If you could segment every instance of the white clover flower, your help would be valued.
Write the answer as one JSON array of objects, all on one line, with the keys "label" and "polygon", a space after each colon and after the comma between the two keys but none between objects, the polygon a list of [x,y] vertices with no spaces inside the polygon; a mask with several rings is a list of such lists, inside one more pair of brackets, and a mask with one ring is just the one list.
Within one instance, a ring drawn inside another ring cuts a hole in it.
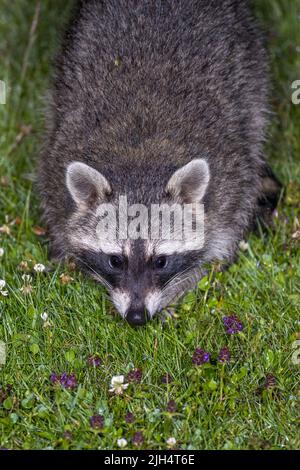
[{"label": "white clover flower", "polygon": [[31,293],[33,290],[33,288],[31,284],[28,284],[23,286],[20,288],[20,290],[24,295],[32,294]]},{"label": "white clover flower", "polygon": [[0,258],[3,257],[4,253],[4,249],[0,247]]},{"label": "white clover flower", "polygon": [[111,380],[111,387],[109,390],[110,392],[114,392],[115,394],[119,395],[123,394],[123,391],[127,389],[129,384],[125,384],[124,381],[125,380],[124,375],[119,375],[121,376],[113,376]]},{"label": "white clover flower", "polygon": [[46,322],[48,318],[48,314],[45,312],[43,312],[40,316],[43,321]]},{"label": "white clover flower", "polygon": [[22,280],[26,283],[30,284],[32,281],[32,276],[28,274],[23,274],[22,276]]},{"label": "white clover flower", "polygon": [[174,437],[169,437],[166,442],[168,446],[169,447],[171,448],[175,446],[177,441],[176,440]]},{"label": "white clover flower", "polygon": [[121,438],[117,440],[117,443],[118,447],[123,448],[127,446],[127,440],[125,438]]},{"label": "white clover flower", "polygon": [[239,244],[239,248],[243,251],[245,252],[246,251],[249,249],[249,245],[246,241],[242,240]]},{"label": "white clover flower", "polygon": [[24,274],[22,275],[22,279],[24,283],[24,284],[20,289],[21,292],[25,295],[31,294],[32,290],[33,292],[33,287],[31,284],[32,280],[32,276],[31,276],[28,274]]},{"label": "white clover flower", "polygon": [[4,289],[6,285],[6,281],[4,280],[0,280],[0,294],[3,296],[8,296],[8,291],[5,291]]},{"label": "white clover flower", "polygon": [[40,263],[36,264],[35,264],[33,269],[37,272],[42,272],[46,270],[44,269],[46,269],[44,265]]}]

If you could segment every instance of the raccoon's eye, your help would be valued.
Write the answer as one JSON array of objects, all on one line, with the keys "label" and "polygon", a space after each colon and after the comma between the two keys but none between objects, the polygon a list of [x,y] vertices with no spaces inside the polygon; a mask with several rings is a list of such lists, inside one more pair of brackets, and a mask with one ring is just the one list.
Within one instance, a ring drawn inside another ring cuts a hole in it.
[{"label": "raccoon's eye", "polygon": [[154,265],[156,269],[163,269],[167,267],[168,261],[166,256],[158,256],[154,261]]},{"label": "raccoon's eye", "polygon": [[117,255],[111,255],[109,258],[109,264],[111,268],[116,269],[122,269],[123,265],[124,265],[124,261],[122,257]]}]

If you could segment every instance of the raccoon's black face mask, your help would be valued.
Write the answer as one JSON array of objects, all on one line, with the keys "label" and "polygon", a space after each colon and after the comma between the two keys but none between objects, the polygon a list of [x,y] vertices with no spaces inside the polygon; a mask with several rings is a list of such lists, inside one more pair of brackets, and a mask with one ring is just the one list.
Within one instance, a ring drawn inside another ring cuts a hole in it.
[{"label": "raccoon's black face mask", "polygon": [[[99,208],[106,207],[105,217],[110,207],[108,203],[117,209],[118,200],[112,197],[114,191],[107,179],[96,170],[80,162],[74,162],[67,168],[67,187],[77,208],[69,222],[69,240],[71,249],[81,268],[107,287],[113,302],[122,317],[132,325],[143,325],[157,313],[174,301],[188,290],[194,287],[201,276],[200,260],[202,247],[199,247],[199,238],[192,232],[184,232],[183,238],[151,237],[151,231],[149,237],[118,238],[118,236],[102,236],[98,229],[101,221],[112,223],[112,219],[104,219],[103,212],[99,218]],[[190,208],[192,203],[200,203],[209,183],[209,169],[205,160],[194,160],[172,174],[165,189],[166,199],[171,207],[177,206]],[[138,231],[142,233],[145,226],[149,227],[149,219],[140,218]],[[163,233],[164,218],[159,215],[159,235]]]},{"label": "raccoon's black face mask", "polygon": [[159,255],[146,258],[143,243],[132,243],[132,250],[129,256],[117,254],[107,254],[90,250],[82,250],[78,258],[81,268],[101,283],[107,286],[111,294],[112,299],[119,312],[131,324],[136,326],[145,324],[156,313],[169,303],[168,299],[173,300],[184,292],[193,271],[199,270],[199,252],[177,253],[170,255]]}]

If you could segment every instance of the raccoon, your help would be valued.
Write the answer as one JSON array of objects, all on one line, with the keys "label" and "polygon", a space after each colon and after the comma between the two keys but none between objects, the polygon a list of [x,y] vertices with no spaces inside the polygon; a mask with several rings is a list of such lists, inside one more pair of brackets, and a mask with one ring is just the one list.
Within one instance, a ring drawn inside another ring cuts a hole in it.
[{"label": "raccoon", "polygon": [[[246,0],[93,0],[79,1],[56,59],[50,107],[47,117],[47,130],[39,162],[38,183],[44,219],[49,231],[51,256],[56,259],[74,258],[80,268],[106,287],[117,310],[132,325],[141,325],[195,287],[203,275],[206,265],[217,261],[228,264],[234,262],[240,242],[254,226],[257,217],[264,218],[276,205],[281,187],[267,163],[263,151],[269,112],[268,95],[269,84],[267,58],[261,35]],[[153,205],[185,205],[201,204],[204,208],[202,244],[194,243],[194,236],[189,231],[182,240],[168,239],[159,236],[154,239],[136,238],[100,237],[97,228],[102,217],[98,210],[101,205],[118,206],[120,198],[125,196],[129,205],[139,204],[149,208]]]}]

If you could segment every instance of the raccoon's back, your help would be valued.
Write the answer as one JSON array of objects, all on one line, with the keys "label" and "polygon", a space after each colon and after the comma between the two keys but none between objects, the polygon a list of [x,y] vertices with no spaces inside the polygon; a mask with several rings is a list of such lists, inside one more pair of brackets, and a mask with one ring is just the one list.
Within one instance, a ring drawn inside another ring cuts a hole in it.
[{"label": "raccoon's back", "polygon": [[[191,159],[201,154],[212,155],[219,153],[221,144],[223,153],[240,151],[240,137],[255,144],[261,138],[266,86],[266,63],[260,37],[244,1],[168,0],[106,0],[102,1],[90,0],[82,2],[77,15],[68,32],[62,53],[58,56],[54,98],[55,111],[59,125],[66,128],[71,143],[75,137],[77,147],[88,147],[89,154],[97,153],[98,157],[109,163],[113,158],[144,159],[142,148],[147,147],[147,154],[153,165],[163,155],[173,158],[168,145],[176,147],[174,161]],[[257,118],[255,123],[250,112],[256,107]],[[230,148],[225,148],[229,140]]]}]

